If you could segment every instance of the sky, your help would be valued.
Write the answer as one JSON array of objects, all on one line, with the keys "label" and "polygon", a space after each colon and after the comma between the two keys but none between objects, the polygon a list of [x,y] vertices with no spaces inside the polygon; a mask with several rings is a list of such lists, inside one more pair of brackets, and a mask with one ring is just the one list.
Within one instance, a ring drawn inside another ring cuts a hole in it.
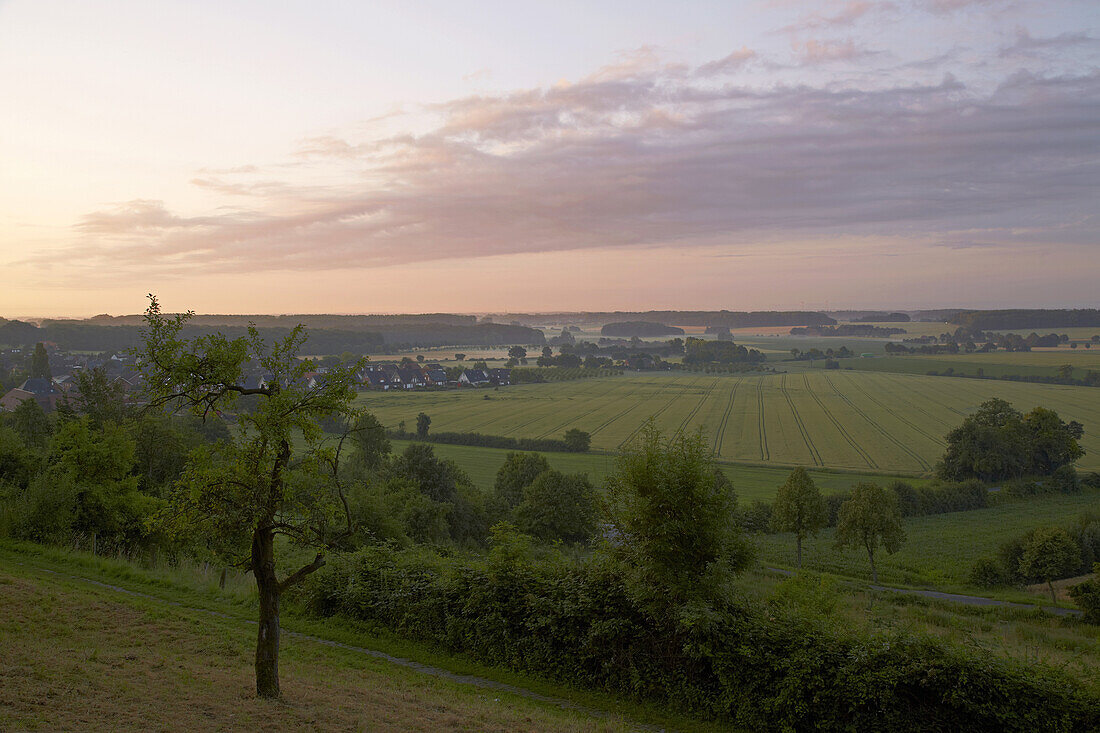
[{"label": "sky", "polygon": [[532,312],[556,310],[1100,307],[1100,4],[1094,0],[744,0],[740,2],[455,2],[208,2],[0,0],[0,317],[81,316],[140,312],[150,291],[170,310],[234,313]]}]

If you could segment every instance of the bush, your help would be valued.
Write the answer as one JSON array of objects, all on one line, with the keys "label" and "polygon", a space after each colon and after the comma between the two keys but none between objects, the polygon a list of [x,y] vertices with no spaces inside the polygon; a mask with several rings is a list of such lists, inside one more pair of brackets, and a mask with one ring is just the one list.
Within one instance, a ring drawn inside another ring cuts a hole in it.
[{"label": "bush", "polygon": [[1094,730],[1100,723],[1100,701],[1066,676],[1046,668],[982,654],[936,640],[888,633],[864,637],[832,629],[798,612],[797,605],[816,596],[828,599],[829,589],[795,581],[771,600],[777,614],[723,596],[703,613],[663,615],[635,599],[623,574],[599,558],[575,565],[555,556],[537,562],[521,538],[498,535],[490,561],[443,559],[420,552],[374,547],[336,561],[309,579],[304,595],[309,607],[322,615],[344,614],[454,653],[464,653],[484,663],[540,674],[585,688],[600,689],[636,700],[651,701],[744,730]]},{"label": "bush", "polygon": [[1007,581],[1003,566],[998,560],[988,557],[978,558],[972,566],[969,576],[969,582],[976,586],[984,588],[993,588],[1006,585]]},{"label": "bush", "polygon": [[1092,569],[1095,577],[1070,587],[1068,592],[1070,596],[1083,612],[1083,620],[1092,624],[1100,624],[1100,563],[1095,563]]}]

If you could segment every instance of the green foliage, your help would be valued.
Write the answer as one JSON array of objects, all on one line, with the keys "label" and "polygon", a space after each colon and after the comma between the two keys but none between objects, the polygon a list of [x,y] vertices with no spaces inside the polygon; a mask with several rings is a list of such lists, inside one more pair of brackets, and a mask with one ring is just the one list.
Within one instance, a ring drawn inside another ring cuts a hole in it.
[{"label": "green foliage", "polygon": [[49,441],[52,429],[49,419],[38,402],[33,399],[25,399],[12,412],[10,419],[10,425],[16,431],[27,446],[34,448],[44,448]]},{"label": "green foliage", "polygon": [[1002,586],[1008,582],[1002,564],[996,558],[982,557],[973,563],[968,579],[971,584],[983,588],[994,588]]},{"label": "green foliage", "polygon": [[936,473],[942,478],[950,480],[977,478],[988,481],[1017,477],[1027,474],[1049,475],[1059,468],[1070,464],[1084,454],[1078,442],[1083,434],[1082,426],[1075,422],[1064,423],[1053,410],[1037,407],[1025,416],[1002,399],[992,399],[982,404],[976,413],[966,418],[961,425],[946,436],[947,447]]},{"label": "green foliage", "polygon": [[103,369],[98,367],[89,371],[83,370],[76,373],[76,410],[91,419],[94,425],[98,425],[108,422],[121,423],[131,416],[132,410],[128,402],[122,385],[111,380]]},{"label": "green foliage", "polygon": [[633,699],[655,702],[741,730],[907,730],[1086,731],[1100,726],[1100,700],[1059,672],[924,638],[893,633],[871,636],[849,634],[802,610],[836,603],[831,581],[807,576],[782,583],[765,608],[720,598],[705,613],[661,613],[631,592],[632,578],[599,558],[575,564],[553,555],[538,559],[528,541],[503,527],[497,527],[489,561],[439,557],[417,550],[396,551],[383,547],[368,548],[332,564],[310,583],[304,595],[309,607],[323,616],[342,614],[495,666],[537,673],[584,688],[601,689]]},{"label": "green foliage", "polygon": [[377,471],[382,465],[391,451],[391,445],[386,433],[385,429],[374,415],[368,412],[361,412],[356,416],[354,425],[349,434],[351,441],[351,462],[369,471]]},{"label": "green foliage", "polygon": [[1083,618],[1086,622],[1100,625],[1100,561],[1092,567],[1094,577],[1070,587],[1068,592],[1070,596],[1083,611]]},{"label": "green foliage", "polygon": [[840,508],[836,532],[836,547],[841,548],[864,548],[868,554],[873,580],[877,583],[877,571],[874,564],[874,553],[878,546],[883,546],[890,555],[897,551],[906,539],[895,494],[875,484],[860,482],[854,487],[850,497]]},{"label": "green foliage", "polygon": [[522,453],[514,452],[508,454],[497,472],[489,505],[489,511],[495,517],[504,517],[509,515],[513,509],[523,501],[525,488],[538,476],[551,468],[545,457],[537,453]]},{"label": "green foliage", "polygon": [[523,500],[514,510],[515,524],[519,530],[545,541],[560,541],[568,543],[587,543],[596,532],[598,512],[596,492],[585,474],[566,475],[554,470],[547,470],[540,474],[523,489]]},{"label": "green foliage", "polygon": [[744,568],[751,561],[751,548],[739,532],[734,521],[736,500],[730,480],[713,466],[709,447],[700,434],[688,436],[678,433],[665,440],[652,421],[646,423],[637,439],[618,456],[615,472],[606,480],[615,554],[634,577],[634,590],[656,603],[682,604],[715,596],[734,573]]},{"label": "green foliage", "polygon": [[38,342],[35,347],[31,362],[30,376],[33,378],[42,378],[48,380],[52,379],[52,374],[49,363],[48,355],[43,342]]},{"label": "green foliage", "polygon": [[701,364],[711,364],[759,363],[766,360],[765,355],[760,351],[735,344],[731,341],[707,340],[691,337],[686,337],[684,344],[685,351],[682,363],[690,365]]},{"label": "green foliage", "polygon": [[815,535],[820,528],[825,526],[828,519],[826,506],[819,491],[805,469],[800,467],[794,470],[783,485],[778,490],[773,506],[771,524],[776,531],[788,531],[794,533],[797,541],[797,562],[801,568],[801,553],[802,541],[805,537]]},{"label": "green foliage", "polygon": [[431,418],[425,413],[422,412],[417,415],[416,422],[416,433],[419,438],[427,438],[429,429],[431,422]]},{"label": "green foliage", "polygon": [[1056,601],[1051,581],[1075,570],[1080,562],[1080,548],[1063,528],[1050,527],[1036,529],[1025,542],[1019,562],[1020,572],[1025,576],[1036,578],[1047,583],[1051,593],[1052,601]]},{"label": "green foliage", "polygon": [[562,439],[569,451],[583,453],[589,450],[591,442],[591,437],[589,433],[580,430],[576,428],[572,428],[566,431]]}]

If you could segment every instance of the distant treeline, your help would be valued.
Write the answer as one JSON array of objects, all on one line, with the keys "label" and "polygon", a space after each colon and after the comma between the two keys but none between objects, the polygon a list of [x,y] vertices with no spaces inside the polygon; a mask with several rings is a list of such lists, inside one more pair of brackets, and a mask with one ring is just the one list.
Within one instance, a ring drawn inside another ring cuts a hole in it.
[{"label": "distant treeline", "polygon": [[396,440],[405,440],[445,444],[525,451],[566,452],[583,452],[576,443],[570,443],[560,439],[540,438],[516,438],[505,436],[482,434],[474,432],[467,433],[459,432],[433,432],[423,436],[403,430],[386,430],[387,437]]},{"label": "distant treeline", "polygon": [[656,337],[670,335],[681,335],[685,333],[684,329],[674,326],[670,326],[659,323],[644,321],[626,321],[606,324],[601,329],[601,335],[612,337]]},{"label": "distant treeline", "polygon": [[790,329],[790,334],[797,336],[855,337],[874,337],[887,338],[894,335],[907,333],[904,329],[891,327],[882,327],[860,324],[845,324],[837,326],[814,326]]},{"label": "distant treeline", "polygon": [[837,324],[836,320],[820,312],[794,311],[776,311],[742,312],[721,310],[717,311],[574,312],[566,312],[539,314],[493,314],[497,320],[527,324],[570,323],[599,324],[633,320],[680,326],[704,327],[709,326],[726,326],[731,328],[810,325],[826,325]]},{"label": "distant treeline", "polygon": [[[378,326],[439,325],[474,325],[478,322],[476,316],[441,313],[423,314],[336,315],[332,314],[241,315],[221,314],[197,314],[190,319],[190,323],[200,326],[246,326],[252,323],[260,327],[275,327],[292,328],[300,323],[310,329],[320,328],[350,331],[371,330]],[[100,315],[89,319],[85,322],[101,325],[143,325],[143,315],[128,315],[120,316]],[[82,322],[78,321],[59,320],[55,321],[44,321],[43,325],[59,322]]]},{"label": "distant treeline", "polygon": [[[313,354],[363,354],[406,347],[461,346],[494,346],[516,344],[542,345],[545,341],[542,331],[528,327],[498,324],[453,325],[432,323],[395,326],[376,326],[373,331],[364,331],[317,328],[310,330],[305,352]],[[140,327],[128,325],[99,325],[77,321],[48,321],[41,328],[17,320],[0,324],[0,345],[15,346],[29,346],[39,342],[53,342],[61,349],[72,351],[120,351],[134,347],[140,342]],[[243,334],[247,327],[238,325],[204,326],[187,325],[183,331],[184,338],[191,338],[219,331],[232,339]],[[259,327],[260,335],[268,341],[285,337],[291,331],[290,327]]]},{"label": "distant treeline", "polygon": [[911,321],[909,314],[898,312],[886,313],[878,312],[850,319],[854,323],[892,322],[899,322],[906,323]]},{"label": "distant treeline", "polygon": [[969,311],[958,313],[951,321],[972,331],[983,330],[993,330],[1100,326],[1100,309],[1017,309],[1013,310]]}]

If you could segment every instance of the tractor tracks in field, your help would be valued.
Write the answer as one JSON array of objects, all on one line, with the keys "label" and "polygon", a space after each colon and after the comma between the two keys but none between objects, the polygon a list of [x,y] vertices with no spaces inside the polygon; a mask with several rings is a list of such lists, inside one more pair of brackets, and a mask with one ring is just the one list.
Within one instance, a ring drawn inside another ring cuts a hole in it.
[{"label": "tractor tracks in field", "polygon": [[[649,418],[656,418],[660,416],[680,399],[689,389],[693,387],[699,382],[699,378],[697,378],[689,384],[682,385],[679,392],[675,393],[670,400],[655,412],[650,415]],[[621,441],[617,448],[620,449],[629,444],[634,438],[644,427],[644,421],[633,430]]]},{"label": "tractor tracks in field", "polygon": [[810,454],[812,461],[818,466],[824,465],[820,454],[809,435],[809,433],[801,417],[798,412],[787,388],[787,374],[783,374],[780,378],[780,390],[784,397],[791,411],[798,429]]},{"label": "tractor tracks in field", "polygon": [[738,389],[744,380],[744,377],[739,377],[732,388],[722,417],[715,435],[714,445],[712,451],[715,457],[720,457],[724,436]]},{"label": "tractor tracks in field", "polygon": [[[643,401],[639,400],[632,403],[628,407],[609,418],[591,431],[590,435],[594,437],[597,433],[619,419],[632,411],[640,405]],[[666,384],[656,391],[650,399],[655,398],[664,393],[671,385]]]},{"label": "tractor tracks in field", "polygon": [[[916,432],[933,442],[941,446],[946,446],[945,441],[941,438],[934,435],[928,432],[891,408],[872,395],[871,391],[865,391],[863,394],[871,401]],[[909,406],[927,415],[929,414],[913,404]]]},{"label": "tractor tracks in field", "polygon": [[812,398],[818,405],[839,433],[860,457],[867,463],[868,467],[878,469],[878,465],[866,450],[864,450],[826,406],[821,399],[811,387],[809,383],[808,375],[803,375],[808,392]]},{"label": "tractor tracks in field", "polygon": [[925,471],[931,470],[931,464],[925,459],[891,434],[839,390],[827,374],[822,374],[823,378],[836,395],[847,404],[859,415],[881,433],[887,439],[916,461]]},{"label": "tractor tracks in field", "polygon": [[682,421],[677,430],[682,433],[686,430],[689,423],[698,413],[702,406],[707,402],[714,391],[720,383],[720,378],[715,377],[710,387],[705,390],[699,401]]},{"label": "tractor tracks in field", "polygon": [[757,384],[758,420],[758,438],[761,461],[770,461],[770,453],[768,449],[764,413],[763,381],[765,377],[759,377]]}]

